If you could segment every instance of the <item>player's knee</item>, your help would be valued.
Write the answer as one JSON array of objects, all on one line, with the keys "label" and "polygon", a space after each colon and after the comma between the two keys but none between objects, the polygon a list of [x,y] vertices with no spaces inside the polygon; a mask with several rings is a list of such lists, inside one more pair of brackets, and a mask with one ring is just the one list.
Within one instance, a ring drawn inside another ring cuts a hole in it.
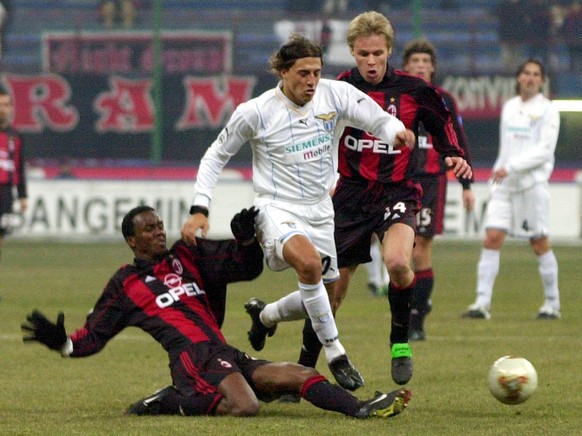
[{"label": "player's knee", "polygon": [[406,275],[410,269],[410,261],[404,256],[395,256],[391,258],[385,259],[385,263],[389,273],[390,277],[397,277]]},{"label": "player's knee", "polygon": [[319,374],[319,372],[314,368],[294,363],[287,362],[282,365],[282,369],[281,371],[289,377],[288,384],[294,387],[299,391],[305,382],[311,378]]},{"label": "player's knee", "polygon": [[307,257],[296,263],[295,269],[297,273],[301,280],[307,283],[313,283],[318,281],[321,277],[322,272],[321,259],[314,257]]},{"label": "player's knee", "polygon": [[238,417],[242,417],[255,416],[259,413],[260,409],[260,402],[256,399],[248,399],[243,402],[237,402],[231,405],[229,415]]}]

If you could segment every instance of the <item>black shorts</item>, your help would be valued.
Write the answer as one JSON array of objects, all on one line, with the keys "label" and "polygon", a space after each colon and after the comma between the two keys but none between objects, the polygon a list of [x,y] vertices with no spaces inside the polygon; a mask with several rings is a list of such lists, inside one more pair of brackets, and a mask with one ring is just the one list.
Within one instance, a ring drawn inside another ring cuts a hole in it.
[{"label": "black shorts", "polygon": [[14,199],[13,194],[13,189],[12,185],[0,185],[0,236],[3,236],[9,233],[11,230],[7,220],[8,219],[8,215],[12,213],[13,209],[13,203]]},{"label": "black shorts", "polygon": [[370,183],[350,180],[340,178],[333,197],[335,216],[335,239],[339,268],[370,262],[370,246],[372,234],[376,233],[381,241],[386,230],[394,223],[403,223],[415,229],[415,216],[419,209],[422,191],[420,185],[411,181],[393,184]]},{"label": "black shorts", "polygon": [[252,382],[252,375],[257,368],[270,362],[265,360],[255,359],[243,352],[229,345],[218,343],[200,342],[185,350],[170,362],[170,368],[174,386],[184,395],[188,396],[195,395],[210,395],[217,392],[217,388],[224,378],[233,373],[241,373],[257,395],[258,399],[263,400]]},{"label": "black shorts", "polygon": [[446,201],[447,179],[446,174],[437,174],[439,175],[427,176],[419,178],[416,181],[421,184],[423,192],[421,200],[421,208],[416,217],[416,230],[418,235],[431,239],[435,235],[439,235],[443,233],[444,225],[444,212]]}]

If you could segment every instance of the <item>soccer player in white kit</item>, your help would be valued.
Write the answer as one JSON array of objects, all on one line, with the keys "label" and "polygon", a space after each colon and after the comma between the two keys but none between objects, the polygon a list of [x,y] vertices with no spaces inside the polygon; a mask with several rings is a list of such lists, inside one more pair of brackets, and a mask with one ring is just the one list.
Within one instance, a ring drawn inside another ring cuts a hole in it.
[{"label": "soccer player in white kit", "polygon": [[337,144],[336,131],[341,134],[344,125],[352,125],[371,132],[385,142],[377,145],[389,149],[414,146],[414,134],[405,128],[401,121],[385,112],[369,97],[349,84],[321,78],[323,52],[320,46],[299,35],[295,35],[271,57],[271,69],[281,79],[276,87],[238,106],[222,131],[202,158],[197,177],[191,216],[182,229],[182,237],[191,244],[199,229],[204,237],[208,229],[208,210],[220,172],[231,158],[248,142],[253,150],[254,213],[258,213],[256,217],[257,235],[263,248],[267,266],[275,272],[290,267],[297,273],[300,289],[269,305],[256,298],[251,299],[245,306],[253,321],[248,337],[254,350],[262,350],[266,337],[274,334],[278,322],[310,318],[320,341],[323,345],[329,367],[337,382],[346,389],[354,390],[363,385],[363,378],[350,362],[340,341],[328,296],[339,276],[334,238],[334,212],[330,195],[337,167]]},{"label": "soccer player in white kit", "polygon": [[558,284],[558,265],[549,240],[549,215],[550,199],[548,182],[554,166],[554,154],[559,132],[560,120],[559,113],[551,101],[544,97],[541,90],[545,77],[543,64],[530,58],[517,71],[517,96],[505,102],[501,114],[499,154],[494,165],[491,181],[492,185],[485,220],[486,233],[478,265],[477,294],[475,302],[462,317],[477,319],[489,319],[493,287],[499,269],[501,248],[507,234],[528,239],[532,248],[538,259],[539,273],[543,282],[545,301],[538,311],[537,319],[558,319],[560,315],[560,304]]}]

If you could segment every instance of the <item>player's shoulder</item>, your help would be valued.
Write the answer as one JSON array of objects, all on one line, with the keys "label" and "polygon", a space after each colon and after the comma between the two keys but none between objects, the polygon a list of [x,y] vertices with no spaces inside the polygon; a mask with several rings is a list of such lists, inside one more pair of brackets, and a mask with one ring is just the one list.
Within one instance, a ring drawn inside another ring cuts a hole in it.
[{"label": "player's shoulder", "polygon": [[517,96],[512,97],[505,101],[503,105],[503,109],[508,110],[512,109],[516,107],[519,107],[521,103],[521,98],[519,95],[515,95]]},{"label": "player's shoulder", "polygon": [[393,81],[397,81],[403,84],[411,85],[417,88],[423,89],[427,88],[428,89],[434,89],[435,87],[429,82],[418,76],[412,75],[402,70],[394,69],[391,74],[391,78]]},{"label": "player's shoulder", "polygon": [[321,78],[318,85],[318,88],[325,89],[341,89],[341,88],[350,86],[352,86],[347,83],[343,81],[330,79],[326,78]]},{"label": "player's shoulder", "polygon": [[276,88],[272,88],[265,91],[261,94],[240,104],[237,108],[243,111],[253,110],[257,107],[261,107],[276,99]]}]

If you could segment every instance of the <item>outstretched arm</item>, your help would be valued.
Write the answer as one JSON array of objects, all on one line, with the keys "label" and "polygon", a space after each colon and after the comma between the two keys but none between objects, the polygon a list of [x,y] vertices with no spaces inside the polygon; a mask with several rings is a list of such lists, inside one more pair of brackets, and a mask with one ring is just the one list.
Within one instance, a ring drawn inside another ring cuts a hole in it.
[{"label": "outstretched arm", "polygon": [[191,211],[192,215],[185,222],[181,230],[181,235],[185,242],[190,245],[196,245],[196,233],[200,230],[202,237],[205,238],[209,229],[208,214],[208,209],[201,206],[192,206]]}]

